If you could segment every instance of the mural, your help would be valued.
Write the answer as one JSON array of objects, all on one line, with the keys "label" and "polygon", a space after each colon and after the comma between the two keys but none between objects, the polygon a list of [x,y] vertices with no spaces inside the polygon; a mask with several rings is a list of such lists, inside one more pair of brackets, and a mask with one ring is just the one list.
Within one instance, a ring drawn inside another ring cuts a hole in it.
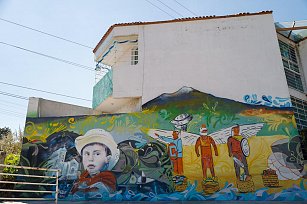
[{"label": "mural", "polygon": [[253,94],[249,95],[245,95],[243,98],[244,101],[249,104],[259,105],[263,105],[273,107],[291,107],[291,100],[288,96],[288,98],[275,97],[274,99],[273,97],[268,95],[269,96],[264,95],[260,98],[262,99],[258,99],[257,94]]},{"label": "mural", "polygon": [[[64,200],[102,200],[125,201],[202,200],[307,200],[307,184],[304,180],[303,169],[303,161],[299,138],[293,114],[288,106],[274,107],[257,104],[247,104],[217,97],[200,92],[192,88],[184,87],[175,93],[162,95],[145,104],[141,113],[111,114],[95,116],[82,116],[39,118],[27,118],[20,165],[59,169],[61,170],[59,180],[59,197]],[[42,189],[49,190],[50,186],[41,186]],[[35,195],[49,197],[45,193]],[[42,178],[34,178],[39,183]]]}]

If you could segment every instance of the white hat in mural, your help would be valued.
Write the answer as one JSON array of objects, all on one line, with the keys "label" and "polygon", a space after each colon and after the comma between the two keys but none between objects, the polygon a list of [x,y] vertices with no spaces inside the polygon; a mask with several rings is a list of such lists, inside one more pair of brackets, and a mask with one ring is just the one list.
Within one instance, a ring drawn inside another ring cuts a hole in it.
[{"label": "white hat in mural", "polygon": [[193,118],[193,116],[187,113],[183,113],[183,114],[178,115],[175,119],[170,122],[173,124],[174,124],[175,128],[185,131],[187,130],[187,125]]},{"label": "white hat in mural", "polygon": [[86,145],[93,143],[100,143],[105,145],[110,149],[111,153],[111,157],[109,163],[108,170],[110,170],[114,167],[117,162],[118,161],[120,152],[115,141],[114,140],[112,135],[108,132],[102,129],[92,129],[88,131],[82,136],[80,136],[75,139],[75,144],[77,151],[78,151],[80,155],[82,150]]}]

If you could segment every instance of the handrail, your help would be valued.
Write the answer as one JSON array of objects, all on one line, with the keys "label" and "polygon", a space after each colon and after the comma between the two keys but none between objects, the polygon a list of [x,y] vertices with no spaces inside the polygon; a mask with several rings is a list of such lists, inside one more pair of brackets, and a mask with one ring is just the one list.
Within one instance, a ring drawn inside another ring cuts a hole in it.
[{"label": "handrail", "polygon": [[47,171],[51,171],[55,172],[60,171],[56,169],[52,169],[42,168],[36,167],[20,166],[10,165],[0,164],[0,168],[1,166],[4,167],[9,167],[14,168],[25,169],[38,170]]},{"label": "handrail", "polygon": [[26,192],[45,193],[49,193],[54,194],[54,198],[14,198],[0,197],[0,200],[42,200],[47,201],[54,200],[56,204],[58,203],[58,194],[59,190],[58,186],[59,182],[58,182],[60,170],[34,167],[22,166],[10,165],[0,164],[0,167],[9,167],[19,169],[28,169],[40,171],[45,171],[54,172],[57,174],[54,176],[43,176],[39,175],[29,174],[15,173],[17,174],[11,173],[0,173],[0,175],[14,176],[14,177],[18,176],[22,177],[43,178],[48,178],[55,179],[55,183],[42,183],[28,182],[8,181],[1,181],[0,179],[0,183],[11,184],[32,185],[51,186],[55,186],[55,191],[49,190],[37,190],[17,189],[0,189],[0,192]]},{"label": "handrail", "polygon": [[48,186],[46,185],[50,186],[54,186],[57,184],[45,183],[37,183],[27,182],[23,182],[9,181],[1,181],[0,179],[0,183],[18,184],[31,185],[44,185]]},{"label": "handrail", "polygon": [[48,201],[52,201],[55,199],[49,198],[2,198],[4,199],[0,198],[0,200],[24,200],[22,201],[27,200],[32,200],[30,201],[34,200],[32,201],[37,200]]},{"label": "handrail", "polygon": [[35,190],[22,190],[8,189],[0,189],[0,191],[7,192],[34,192],[49,193],[53,193],[57,191],[49,191]]},{"label": "handrail", "polygon": [[4,175],[17,176],[27,177],[40,178],[56,178],[56,176],[42,176],[32,175],[22,174],[18,174],[4,173],[0,173],[0,175]]}]

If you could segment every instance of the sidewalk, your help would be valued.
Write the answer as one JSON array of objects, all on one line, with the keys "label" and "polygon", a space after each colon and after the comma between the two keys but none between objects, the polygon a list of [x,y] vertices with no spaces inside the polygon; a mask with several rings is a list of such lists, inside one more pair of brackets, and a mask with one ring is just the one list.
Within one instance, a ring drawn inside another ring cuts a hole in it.
[{"label": "sidewalk", "polygon": [[[246,203],[251,204],[301,204],[306,204],[307,202],[307,201],[158,201],[154,202],[150,201],[136,201],[130,202],[126,201],[116,202],[94,201],[79,201],[75,202],[69,201],[59,201],[58,204],[89,204],[87,203],[96,204],[143,204],[147,203],[156,204],[242,204]],[[48,202],[40,201],[30,201],[14,202],[8,201],[10,202],[2,202],[5,204],[53,204],[56,202],[52,201],[46,201]]]}]

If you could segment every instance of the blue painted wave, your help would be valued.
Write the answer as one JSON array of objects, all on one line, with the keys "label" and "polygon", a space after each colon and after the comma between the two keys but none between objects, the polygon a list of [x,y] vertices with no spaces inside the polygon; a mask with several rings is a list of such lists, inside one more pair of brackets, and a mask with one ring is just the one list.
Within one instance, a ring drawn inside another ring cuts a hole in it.
[{"label": "blue painted wave", "polygon": [[[237,200],[246,201],[250,200],[257,201],[300,201],[307,200],[307,192],[305,186],[307,183],[302,179],[300,186],[294,185],[290,188],[282,190],[281,192],[275,193],[270,194],[267,192],[269,188],[261,188],[254,192],[248,193],[238,193],[238,189],[234,187],[234,184],[226,182],[223,188],[219,191],[214,194],[210,195],[205,195],[201,192],[196,191],[197,182],[193,183],[194,184],[189,183],[187,189],[182,192],[176,192],[168,194],[156,194],[152,192],[148,193],[140,193],[134,192],[130,190],[124,192],[120,191],[113,194],[105,194],[98,200],[113,201],[201,201],[205,200],[216,201]],[[88,198],[81,197],[77,198],[70,195],[64,200],[88,200]]]}]

